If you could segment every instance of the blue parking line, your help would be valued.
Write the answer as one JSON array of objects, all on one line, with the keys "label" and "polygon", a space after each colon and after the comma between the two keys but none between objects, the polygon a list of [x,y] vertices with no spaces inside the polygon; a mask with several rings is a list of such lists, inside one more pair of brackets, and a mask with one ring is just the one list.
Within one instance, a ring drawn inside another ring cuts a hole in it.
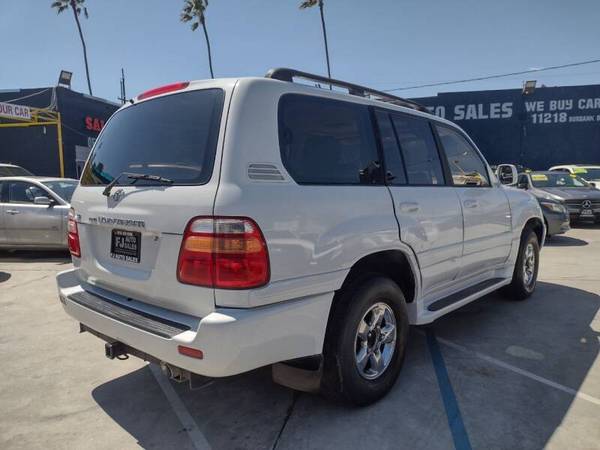
[{"label": "blue parking line", "polygon": [[431,328],[427,328],[426,332],[427,342],[431,355],[446,413],[448,422],[456,450],[472,450],[470,441],[464,425],[455,394],[452,387],[444,360],[437,340],[435,334]]}]

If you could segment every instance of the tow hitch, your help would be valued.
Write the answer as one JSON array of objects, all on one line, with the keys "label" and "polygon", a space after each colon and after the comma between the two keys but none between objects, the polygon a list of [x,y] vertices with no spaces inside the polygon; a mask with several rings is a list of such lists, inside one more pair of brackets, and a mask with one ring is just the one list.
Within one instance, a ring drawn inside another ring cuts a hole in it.
[{"label": "tow hitch", "polygon": [[105,342],[105,356],[111,360],[115,359],[123,360],[128,359],[128,356],[126,347],[123,343],[119,342]]}]

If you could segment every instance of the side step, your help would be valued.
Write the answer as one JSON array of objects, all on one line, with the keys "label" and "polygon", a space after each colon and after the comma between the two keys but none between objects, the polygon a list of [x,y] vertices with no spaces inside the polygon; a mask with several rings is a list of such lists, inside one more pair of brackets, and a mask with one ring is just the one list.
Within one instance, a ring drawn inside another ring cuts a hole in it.
[{"label": "side step", "polygon": [[432,312],[435,312],[447,307],[483,290],[491,287],[505,280],[502,278],[493,278],[479,283],[462,290],[451,295],[436,301],[430,304],[427,309]]}]

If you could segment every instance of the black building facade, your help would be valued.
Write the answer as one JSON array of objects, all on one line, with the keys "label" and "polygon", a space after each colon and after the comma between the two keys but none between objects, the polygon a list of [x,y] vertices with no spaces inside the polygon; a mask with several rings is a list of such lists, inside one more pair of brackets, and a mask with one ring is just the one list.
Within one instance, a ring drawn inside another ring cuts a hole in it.
[{"label": "black building facade", "polygon": [[426,106],[434,113],[458,124],[470,135],[491,164],[516,163],[534,169],[541,170],[557,164],[600,164],[600,84],[585,86],[539,87],[529,94],[524,94],[521,89],[442,93],[434,97],[417,98],[413,99]]},{"label": "black building facade", "polygon": [[[118,108],[118,104],[79,93],[63,87],[10,90],[0,90],[0,103],[14,105],[26,106],[35,111],[47,111],[60,113],[60,122],[61,126],[63,171],[65,177],[78,178],[91,148],[103,125]],[[22,166],[36,175],[51,176],[61,176],[60,154],[58,142],[58,130],[56,125],[41,125],[33,121],[22,120],[0,115],[0,162],[8,162]]]}]

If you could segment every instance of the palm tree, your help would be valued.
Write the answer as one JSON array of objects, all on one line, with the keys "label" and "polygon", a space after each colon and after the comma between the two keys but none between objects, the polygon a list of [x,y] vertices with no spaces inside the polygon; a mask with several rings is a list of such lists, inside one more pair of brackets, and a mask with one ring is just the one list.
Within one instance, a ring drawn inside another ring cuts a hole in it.
[{"label": "palm tree", "polygon": [[76,22],[83,49],[84,60],[89,94],[92,95],[92,91],[90,79],[86,45],[83,35],[79,19],[79,15],[83,12],[86,19],[89,18],[87,8],[84,6],[85,0],[59,0],[52,3],[51,7],[57,9],[57,13],[59,14],[68,9],[71,8]]},{"label": "palm tree", "polygon": [[208,53],[209,68],[210,70],[211,78],[214,78],[212,63],[212,59],[210,43],[206,27],[205,12],[208,5],[208,0],[184,0],[184,6],[181,13],[180,20],[185,23],[190,22],[192,31],[196,30],[200,24],[202,25],[205,37]]},{"label": "palm tree", "polygon": [[327,68],[328,77],[331,78],[330,61],[329,56],[327,36],[326,28],[324,19],[323,4],[324,6],[323,0],[305,0],[300,5],[300,9],[305,9],[313,7],[318,5],[320,12],[323,33],[325,49]]}]

